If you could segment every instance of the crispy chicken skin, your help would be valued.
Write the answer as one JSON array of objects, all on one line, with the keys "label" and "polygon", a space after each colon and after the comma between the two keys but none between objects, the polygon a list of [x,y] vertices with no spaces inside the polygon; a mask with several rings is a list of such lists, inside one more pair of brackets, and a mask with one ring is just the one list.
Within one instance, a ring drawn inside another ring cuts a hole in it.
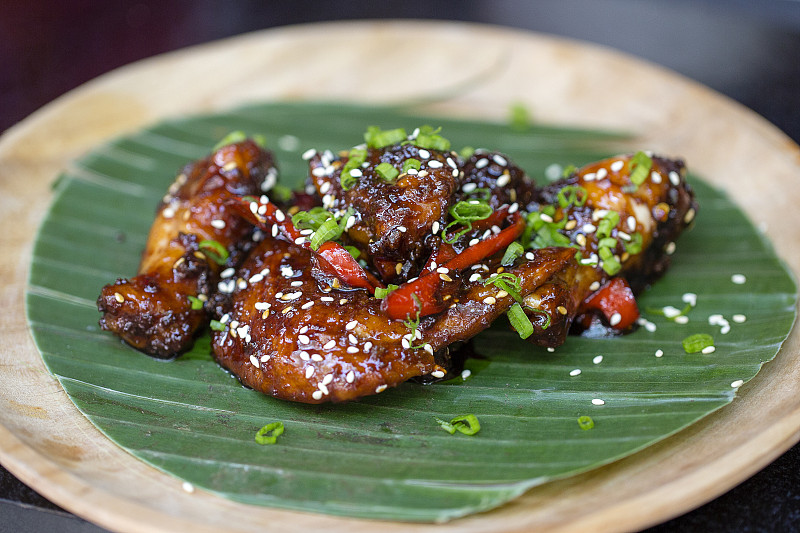
[{"label": "crispy chicken skin", "polygon": [[[485,298],[498,292],[494,287],[458,279],[453,280],[459,288],[455,299],[458,303],[444,313],[429,317],[419,324],[417,338],[412,338],[413,329],[403,322],[390,319],[380,308],[380,300],[371,297],[366,290],[336,290],[314,278],[315,265],[310,252],[280,239],[267,238],[254,251],[239,271],[239,278],[252,280],[247,287],[241,286],[234,291],[229,311],[221,318],[226,328],[213,333],[212,345],[217,361],[235,374],[248,386],[275,397],[307,403],[339,402],[377,393],[415,377],[431,374],[442,378],[447,370],[433,356],[455,342],[467,340],[487,327],[515,302],[510,296],[501,297],[491,306]],[[550,248],[536,252],[534,260],[524,262],[512,271],[520,276],[523,291],[528,292],[549,279],[555,272],[569,267],[573,253],[566,249]]]},{"label": "crispy chicken skin", "polygon": [[[190,347],[195,333],[208,319],[202,305],[216,285],[219,272],[225,261],[219,261],[226,254],[236,258],[243,237],[252,230],[250,225],[232,213],[226,203],[231,196],[260,194],[263,185],[270,186],[275,181],[275,171],[271,155],[250,140],[221,147],[207,158],[188,165],[178,176],[159,205],[136,276],[130,279],[121,278],[103,288],[97,302],[98,308],[103,314],[100,323],[102,329],[114,332],[132,346],[158,358],[170,358]],[[198,299],[193,305],[190,296]]]}]

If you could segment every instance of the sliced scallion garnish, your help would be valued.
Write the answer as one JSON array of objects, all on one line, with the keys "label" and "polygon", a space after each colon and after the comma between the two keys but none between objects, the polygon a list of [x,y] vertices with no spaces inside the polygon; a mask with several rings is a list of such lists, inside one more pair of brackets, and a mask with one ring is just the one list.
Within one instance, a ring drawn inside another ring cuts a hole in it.
[{"label": "sliced scallion garnish", "polygon": [[580,416],[577,420],[578,426],[583,430],[591,430],[594,426],[594,422],[592,418],[584,415],[585,416]]},{"label": "sliced scallion garnish", "polygon": [[212,151],[217,151],[223,147],[229,145],[238,143],[243,141],[247,139],[247,135],[241,130],[237,130],[229,133],[224,137],[213,147]]},{"label": "sliced scallion garnish", "polygon": [[391,182],[395,180],[399,176],[400,172],[391,164],[387,162],[382,162],[375,167],[375,171],[380,177],[386,181]]},{"label": "sliced scallion garnish", "polygon": [[712,336],[708,334],[701,333],[688,336],[681,342],[686,353],[696,353],[701,352],[705,349],[714,346],[714,340]]},{"label": "sliced scallion garnish", "polygon": [[203,308],[203,301],[196,297],[191,295],[188,295],[187,297],[191,305],[191,309],[194,310],[199,310]]},{"label": "sliced scallion garnish", "polygon": [[477,418],[474,414],[468,414],[455,417],[450,422],[456,430],[466,435],[472,436],[480,431],[480,424]]},{"label": "sliced scallion garnish", "polygon": [[507,248],[501,260],[501,264],[504,266],[510,266],[515,262],[517,258],[521,257],[524,253],[524,247],[518,242],[514,240]]},{"label": "sliced scallion garnish", "polygon": [[632,183],[638,186],[644,183],[650,173],[652,166],[652,158],[643,152],[638,150],[632,157],[629,162],[630,175],[630,179]]},{"label": "sliced scallion garnish", "polygon": [[[468,232],[472,229],[472,222],[486,219],[493,213],[493,209],[487,202],[479,200],[463,200],[458,202],[450,208],[449,212],[453,220],[442,231],[441,235],[443,240],[447,243],[452,243],[460,237]],[[450,239],[447,238],[447,232],[451,227],[464,224],[465,228],[457,233]]]},{"label": "sliced scallion garnish", "polygon": [[521,302],[522,300],[520,293],[521,290],[519,277],[513,274],[507,272],[503,272],[484,279],[482,283],[485,285],[491,284],[500,289],[505,291],[517,302]]},{"label": "sliced scallion garnish", "polygon": [[388,130],[382,130],[376,126],[369,126],[366,133],[363,135],[368,147],[378,149],[384,148],[388,146],[394,145],[406,140],[407,136],[406,132],[403,128],[399,128]]},{"label": "sliced scallion garnish", "polygon": [[264,426],[257,431],[255,438],[256,443],[263,445],[276,443],[278,437],[284,433],[284,424],[281,422],[274,422]]},{"label": "sliced scallion garnish", "polygon": [[217,320],[211,320],[209,325],[212,330],[217,331],[224,331],[225,329],[225,325],[221,322]]},{"label": "sliced scallion garnish", "polygon": [[374,294],[375,298],[382,299],[386,297],[390,293],[398,288],[398,285],[388,284],[386,288],[378,287],[375,290]]},{"label": "sliced scallion garnish", "polygon": [[440,151],[448,151],[451,145],[449,140],[439,135],[440,128],[435,129],[428,125],[424,125],[419,128],[417,136],[413,143],[416,147],[427,149],[432,149]]},{"label": "sliced scallion garnish", "polygon": [[520,304],[515,302],[507,313],[508,319],[512,326],[517,332],[522,339],[527,339],[534,332],[534,328],[530,320],[527,316],[524,310]]},{"label": "sliced scallion garnish", "polygon": [[409,158],[404,160],[402,166],[402,172],[407,173],[411,169],[420,170],[421,166],[421,162],[415,158]]},{"label": "sliced scallion garnish", "polygon": [[585,204],[588,198],[587,190],[584,187],[568,185],[559,190],[557,197],[558,202],[560,207],[567,208],[573,205],[581,207]]},{"label": "sliced scallion garnish", "polygon": [[198,246],[203,253],[216,263],[223,266],[227,261],[229,257],[229,253],[223,245],[214,240],[203,240],[199,242]]}]

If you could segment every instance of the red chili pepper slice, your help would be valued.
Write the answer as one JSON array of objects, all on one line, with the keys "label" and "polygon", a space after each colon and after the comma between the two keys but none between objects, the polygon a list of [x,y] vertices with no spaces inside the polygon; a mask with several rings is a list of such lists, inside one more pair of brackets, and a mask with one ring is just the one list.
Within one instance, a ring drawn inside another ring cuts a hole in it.
[{"label": "red chili pepper slice", "polygon": [[611,280],[585,300],[582,306],[582,310],[596,310],[601,312],[610,324],[615,314],[619,314],[620,320],[611,326],[621,331],[633,325],[640,315],[633,293],[626,280],[618,277]]},{"label": "red chili pepper slice", "polygon": [[365,271],[346,249],[337,243],[330,241],[323,243],[318,250],[313,250],[309,242],[293,224],[290,217],[286,215],[272,202],[264,202],[242,198],[238,198],[229,202],[241,216],[263,230],[268,231],[267,222],[276,225],[283,236],[292,242],[312,252],[319,258],[321,268],[351,287],[364,288],[373,293],[376,287],[383,287],[379,280]]},{"label": "red chili pepper slice", "polygon": [[[381,308],[391,318],[397,320],[413,319],[417,314],[421,317],[440,312],[447,308],[448,303],[442,299],[437,298],[437,292],[444,282],[438,272],[434,271],[423,275],[415,280],[404,284],[386,296],[382,301]],[[517,213],[513,213],[510,225],[499,233],[491,236],[468,248],[442,265],[450,271],[459,272],[472,265],[503,250],[521,235],[525,227],[525,220]]]}]

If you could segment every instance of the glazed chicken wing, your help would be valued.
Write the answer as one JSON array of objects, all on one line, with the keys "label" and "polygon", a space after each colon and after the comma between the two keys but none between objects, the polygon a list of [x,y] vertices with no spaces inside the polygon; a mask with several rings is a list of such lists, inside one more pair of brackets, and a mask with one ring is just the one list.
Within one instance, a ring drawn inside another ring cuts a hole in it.
[{"label": "glazed chicken wing", "polygon": [[220,270],[235,260],[243,237],[252,230],[251,225],[232,213],[226,202],[233,196],[257,194],[275,183],[275,169],[271,156],[252,141],[247,140],[221,147],[207,158],[189,165],[180,173],[159,206],[156,218],[150,232],[137,275],[130,279],[121,278],[103,288],[97,304],[103,315],[100,321],[101,328],[115,333],[131,345],[157,358],[170,358],[190,347],[195,333],[208,319],[202,305],[216,286]]}]

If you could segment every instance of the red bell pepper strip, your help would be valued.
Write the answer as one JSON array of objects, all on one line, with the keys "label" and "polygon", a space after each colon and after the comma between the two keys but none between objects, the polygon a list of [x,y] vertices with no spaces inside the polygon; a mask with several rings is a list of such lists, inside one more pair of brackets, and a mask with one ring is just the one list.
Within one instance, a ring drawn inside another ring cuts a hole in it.
[{"label": "red bell pepper strip", "polygon": [[[639,311],[631,288],[623,278],[615,277],[585,300],[582,306],[581,310],[599,310],[614,329],[623,330],[634,324],[639,317]],[[621,318],[615,324],[616,319],[612,319],[616,313]]]},{"label": "red bell pepper strip", "polygon": [[344,247],[332,241],[328,241],[322,244],[318,250],[313,250],[309,242],[292,223],[291,218],[285,215],[273,202],[241,198],[228,201],[240,215],[247,220],[265,231],[269,231],[268,222],[277,226],[280,235],[297,245],[302,247],[318,257],[321,268],[349,286],[366,289],[373,293],[376,287],[384,287],[381,283],[367,272],[360,265]]},{"label": "red bell pepper strip", "polygon": [[[447,308],[448,302],[436,298],[436,293],[444,282],[438,272],[434,271],[423,275],[415,280],[404,284],[387,295],[382,301],[381,308],[390,318],[397,320],[412,319],[417,316],[421,317],[440,312]],[[468,248],[445,263],[441,266],[452,272],[459,272],[472,265],[506,248],[521,235],[525,227],[525,221],[518,213],[514,213],[511,220],[511,224],[499,233],[491,236]]]}]

